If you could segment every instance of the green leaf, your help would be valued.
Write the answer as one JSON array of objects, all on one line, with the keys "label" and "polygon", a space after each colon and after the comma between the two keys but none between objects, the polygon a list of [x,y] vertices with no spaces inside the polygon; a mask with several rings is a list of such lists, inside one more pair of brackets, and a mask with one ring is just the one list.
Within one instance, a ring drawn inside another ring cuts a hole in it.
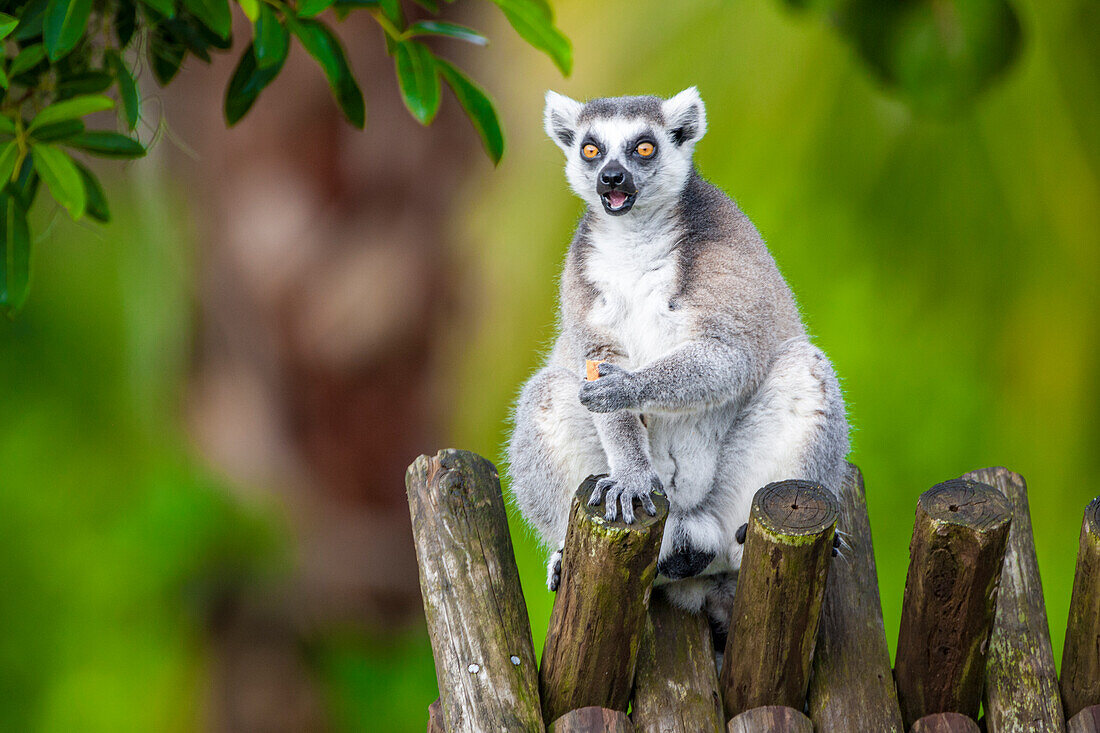
[{"label": "green leaf", "polygon": [[36,130],[32,131],[30,137],[38,142],[53,142],[68,139],[85,131],[85,125],[81,120],[71,119],[40,126]]},{"label": "green leaf", "polygon": [[492,0],[504,13],[506,18],[519,35],[534,47],[547,53],[564,75],[568,76],[571,72],[572,62],[572,49],[569,40],[554,27],[551,9],[546,0]]},{"label": "green leaf", "polygon": [[5,115],[0,115],[0,133],[15,134],[16,130],[14,119]]},{"label": "green leaf", "polygon": [[10,77],[15,78],[28,71],[39,64],[46,56],[46,48],[41,44],[33,44],[22,49],[14,59],[8,71]]},{"label": "green leaf", "polygon": [[68,154],[57,148],[47,145],[31,145],[35,169],[49,188],[51,194],[56,201],[67,209],[74,220],[80,219],[85,212],[86,200],[83,183],[75,164]]},{"label": "green leaf", "polygon": [[243,53],[227,89],[225,103],[225,113],[228,126],[236,124],[251,108],[261,92],[280,72],[286,57],[285,49],[282,57],[275,64],[262,69],[258,68],[254,47],[250,45]]},{"label": "green leaf", "polygon": [[186,51],[185,47],[173,38],[162,33],[154,33],[150,35],[149,50],[149,55],[155,79],[162,86],[166,86],[177,74],[183,61]]},{"label": "green leaf", "polygon": [[365,105],[362,93],[353,76],[340,43],[328,27],[319,21],[306,19],[298,21],[287,16],[288,25],[310,55],[319,63],[327,78],[333,94],[346,118],[357,128],[362,129],[365,123]]},{"label": "green leaf", "polygon": [[41,35],[43,27],[43,20],[49,0],[31,0],[19,14],[20,23],[11,37],[17,41],[24,42]]},{"label": "green leaf", "polygon": [[71,138],[64,143],[67,145],[79,148],[97,156],[113,158],[136,158],[144,156],[146,152],[145,148],[137,141],[119,133],[108,131],[87,131]]},{"label": "green leaf", "polygon": [[131,2],[122,2],[116,12],[114,22],[115,30],[120,48],[126,48],[132,39],[136,30],[137,24],[137,7],[135,3]]},{"label": "green leaf", "polygon": [[141,0],[144,4],[166,18],[173,18],[176,12],[174,0]]},{"label": "green leaf", "polygon": [[260,4],[259,0],[238,0],[238,3],[247,18],[254,24],[258,20],[260,9]]},{"label": "green leaf", "polygon": [[16,27],[19,23],[19,19],[5,13],[0,13],[0,39],[6,38]]},{"label": "green leaf", "polygon": [[265,3],[261,6],[259,18],[254,30],[254,51],[256,59],[256,64],[259,69],[265,69],[275,66],[281,67],[287,56],[289,41],[288,31],[280,23],[275,13],[269,5]]},{"label": "green leaf", "polygon": [[437,58],[436,62],[439,71],[454,93],[481,139],[485,149],[494,164],[498,164],[504,152],[504,141],[498,117],[491,101],[485,92],[455,66],[446,60]]},{"label": "green leaf", "polygon": [[24,304],[29,291],[30,277],[30,260],[31,240],[25,210],[14,196],[1,196],[0,201],[0,219],[2,219],[3,249],[0,258],[0,308],[9,316],[18,312]]},{"label": "green leaf", "polygon": [[0,67],[0,85],[4,90],[8,89],[10,85],[10,81],[6,73]]},{"label": "green leaf", "polygon": [[298,4],[297,14],[299,18],[312,18],[325,10],[333,4],[335,0],[303,0]]},{"label": "green leaf", "polygon": [[113,77],[109,74],[98,71],[90,71],[70,75],[66,74],[62,75],[57,87],[58,99],[67,99],[77,95],[98,93],[109,89],[114,81]]},{"label": "green leaf", "polygon": [[432,13],[437,14],[440,12],[440,6],[437,0],[413,0],[416,4]]},{"label": "green leaf", "polygon": [[111,217],[106,197],[101,185],[95,175],[86,167],[78,162],[74,162],[80,175],[84,186],[86,201],[86,213],[92,218],[104,223],[109,222]]},{"label": "green leaf", "polygon": [[0,154],[0,189],[6,186],[11,180],[15,172],[15,169],[21,158],[19,144],[13,140],[6,144]]},{"label": "green leaf", "polygon": [[43,23],[43,38],[50,61],[55,62],[66,55],[73,49],[83,36],[94,0],[50,0],[47,6]]},{"label": "green leaf", "polygon": [[184,6],[200,20],[205,25],[223,39],[228,39],[231,29],[231,17],[228,0],[183,0]]},{"label": "green leaf", "polygon": [[63,120],[79,118],[91,113],[108,110],[114,108],[114,99],[101,95],[87,95],[52,104],[44,109],[32,120],[29,129],[33,130],[39,127]]},{"label": "green leaf", "polygon": [[36,173],[32,155],[25,155],[15,180],[8,188],[18,198],[23,209],[29,211],[37,195],[40,181],[40,176]]},{"label": "green leaf", "polygon": [[140,117],[140,97],[137,85],[129,69],[121,57],[114,50],[107,53],[107,61],[115,76],[120,97],[128,128],[134,130]]},{"label": "green leaf", "polygon": [[448,37],[469,42],[474,44],[483,46],[488,44],[488,39],[474,29],[461,25],[444,21],[425,20],[414,23],[410,26],[407,32],[408,36],[423,36],[427,35]]},{"label": "green leaf", "polygon": [[423,124],[427,125],[433,120],[439,108],[441,96],[441,86],[434,57],[427,47],[417,41],[404,41],[395,46],[395,66],[400,90],[406,106],[412,115]]}]

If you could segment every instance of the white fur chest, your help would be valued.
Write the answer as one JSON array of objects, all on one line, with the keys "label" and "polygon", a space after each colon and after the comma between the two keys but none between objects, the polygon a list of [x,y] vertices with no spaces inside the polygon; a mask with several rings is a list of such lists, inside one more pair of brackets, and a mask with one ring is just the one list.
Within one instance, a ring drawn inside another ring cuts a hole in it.
[{"label": "white fur chest", "polygon": [[612,339],[625,350],[629,369],[636,369],[665,354],[683,342],[686,328],[683,310],[673,307],[672,301],[678,288],[679,272],[679,257],[674,248],[676,231],[666,230],[645,234],[628,230],[592,233],[592,248],[587,257],[585,274],[600,294],[589,313],[588,320],[594,328],[609,333]]}]

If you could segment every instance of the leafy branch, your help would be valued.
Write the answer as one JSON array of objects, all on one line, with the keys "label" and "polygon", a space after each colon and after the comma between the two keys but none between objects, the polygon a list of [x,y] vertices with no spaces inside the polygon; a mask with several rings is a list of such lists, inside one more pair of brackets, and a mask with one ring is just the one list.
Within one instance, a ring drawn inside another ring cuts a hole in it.
[{"label": "leafy branch", "polygon": [[[146,56],[154,81],[162,87],[172,82],[189,56],[209,63],[212,54],[231,49],[232,6],[230,0],[0,0],[0,188],[0,311],[11,316],[24,306],[30,287],[32,238],[27,216],[43,183],[49,197],[77,220],[86,217],[106,223],[111,216],[101,183],[84,161],[87,156],[128,159],[144,156],[146,147],[132,136],[144,116],[137,78]],[[365,127],[367,105],[333,26],[318,17],[327,11],[339,22],[358,9],[367,11],[383,32],[404,103],[416,121],[429,125],[440,109],[443,83],[449,87],[471,122],[492,162],[499,163],[505,146],[499,120],[490,97],[466,73],[425,45],[424,38],[439,37],[485,46],[487,38],[474,29],[436,17],[410,22],[399,0],[233,0],[251,25],[251,41],[242,53],[226,91],[224,110],[227,123],[232,127],[251,110],[266,87],[279,75],[295,39],[318,64],[344,117],[357,128]],[[546,53],[565,75],[571,71],[572,57],[570,42],[556,29],[548,0],[493,0],[518,34],[532,46]],[[88,128],[87,115],[117,109],[119,130]],[[438,17],[443,7],[439,0],[413,0],[426,12]]]}]

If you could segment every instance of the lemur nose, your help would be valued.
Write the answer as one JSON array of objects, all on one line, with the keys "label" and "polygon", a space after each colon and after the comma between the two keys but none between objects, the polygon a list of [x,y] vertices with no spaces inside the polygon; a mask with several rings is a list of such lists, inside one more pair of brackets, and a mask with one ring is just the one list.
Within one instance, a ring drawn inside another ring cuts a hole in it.
[{"label": "lemur nose", "polygon": [[600,182],[609,186],[617,186],[622,185],[625,180],[626,171],[623,167],[613,161],[607,165],[600,173]]}]

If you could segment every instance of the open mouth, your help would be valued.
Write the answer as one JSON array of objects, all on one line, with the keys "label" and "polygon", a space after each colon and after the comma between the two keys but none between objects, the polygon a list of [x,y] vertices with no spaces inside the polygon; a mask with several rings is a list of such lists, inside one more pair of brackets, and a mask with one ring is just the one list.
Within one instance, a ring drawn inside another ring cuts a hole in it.
[{"label": "open mouth", "polygon": [[619,215],[625,213],[630,210],[636,198],[636,193],[629,194],[619,190],[611,190],[601,195],[601,199],[605,209],[609,213],[613,215]]}]

